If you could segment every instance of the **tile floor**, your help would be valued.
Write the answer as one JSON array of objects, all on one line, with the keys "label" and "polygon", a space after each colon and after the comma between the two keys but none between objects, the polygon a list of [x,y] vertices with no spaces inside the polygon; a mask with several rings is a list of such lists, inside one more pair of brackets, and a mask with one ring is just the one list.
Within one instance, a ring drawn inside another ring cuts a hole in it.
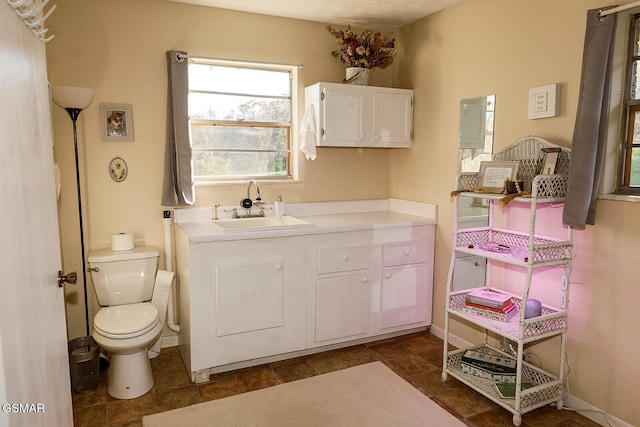
[{"label": "tile floor", "polygon": [[[106,392],[107,371],[101,373],[99,386],[96,390],[82,395],[73,393],[74,423],[76,427],[91,426],[141,426],[142,416],[208,401],[329,372],[374,361],[381,361],[427,396],[463,421],[468,426],[485,427],[512,426],[512,414],[453,379],[444,384],[441,380],[442,352],[443,341],[426,331],[398,337],[234,371],[212,375],[209,382],[196,385],[191,382],[177,347],[164,348],[158,358],[152,360],[155,384],[152,390],[139,398],[128,400],[118,400],[110,397]],[[546,407],[524,414],[522,426],[527,427],[561,427],[598,426],[594,422],[572,411],[559,411],[553,407]]]}]

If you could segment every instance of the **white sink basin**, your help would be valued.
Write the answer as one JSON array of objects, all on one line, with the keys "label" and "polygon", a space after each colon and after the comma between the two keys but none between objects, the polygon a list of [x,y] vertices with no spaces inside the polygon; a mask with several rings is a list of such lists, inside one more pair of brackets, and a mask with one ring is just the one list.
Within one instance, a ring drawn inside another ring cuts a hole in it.
[{"label": "white sink basin", "polygon": [[241,218],[231,219],[211,220],[212,225],[218,230],[223,233],[236,233],[256,231],[261,231],[315,227],[314,224],[292,216],[275,217],[273,216],[267,216],[265,217]]}]

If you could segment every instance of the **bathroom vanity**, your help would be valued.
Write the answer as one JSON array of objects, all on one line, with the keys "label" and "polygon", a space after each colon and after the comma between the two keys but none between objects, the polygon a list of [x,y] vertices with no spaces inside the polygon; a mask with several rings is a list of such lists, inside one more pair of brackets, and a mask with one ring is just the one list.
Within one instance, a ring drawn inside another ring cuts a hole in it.
[{"label": "bathroom vanity", "polygon": [[311,226],[269,230],[262,229],[225,233],[212,225],[210,210],[205,209],[201,218],[193,209],[176,210],[176,253],[181,331],[177,340],[193,382],[207,381],[211,373],[253,365],[420,330],[431,323],[435,213],[434,206],[389,200],[375,201],[299,204],[287,205],[287,211]]}]

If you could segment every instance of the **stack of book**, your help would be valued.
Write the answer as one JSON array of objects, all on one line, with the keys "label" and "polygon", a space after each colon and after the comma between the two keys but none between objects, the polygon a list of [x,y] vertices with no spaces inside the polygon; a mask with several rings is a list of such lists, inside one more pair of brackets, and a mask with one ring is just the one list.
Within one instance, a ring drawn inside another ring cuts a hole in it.
[{"label": "stack of book", "polygon": [[506,322],[518,312],[514,302],[510,296],[489,290],[485,289],[480,289],[471,292],[465,296],[465,304],[461,310],[471,314],[477,315],[494,320]]},{"label": "stack of book", "polygon": [[[496,383],[492,385],[492,386],[497,393],[501,398],[508,399],[514,399],[516,392],[516,383]],[[535,384],[531,382],[521,382],[521,390],[525,390],[531,388],[535,386]]]},{"label": "stack of book", "polygon": [[516,379],[516,360],[512,358],[498,355],[489,354],[481,351],[471,350],[467,350],[462,354],[461,363],[462,372],[476,376],[506,383],[515,383]]}]

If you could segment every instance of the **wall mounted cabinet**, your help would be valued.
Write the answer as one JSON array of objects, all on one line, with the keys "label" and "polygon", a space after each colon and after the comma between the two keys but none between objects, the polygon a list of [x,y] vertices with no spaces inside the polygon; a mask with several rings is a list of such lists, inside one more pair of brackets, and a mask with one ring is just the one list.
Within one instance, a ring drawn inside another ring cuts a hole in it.
[{"label": "wall mounted cabinet", "polygon": [[309,105],[313,105],[316,128],[316,146],[391,148],[410,148],[412,143],[413,103],[413,90],[319,82],[305,89],[305,105],[308,112]]}]

